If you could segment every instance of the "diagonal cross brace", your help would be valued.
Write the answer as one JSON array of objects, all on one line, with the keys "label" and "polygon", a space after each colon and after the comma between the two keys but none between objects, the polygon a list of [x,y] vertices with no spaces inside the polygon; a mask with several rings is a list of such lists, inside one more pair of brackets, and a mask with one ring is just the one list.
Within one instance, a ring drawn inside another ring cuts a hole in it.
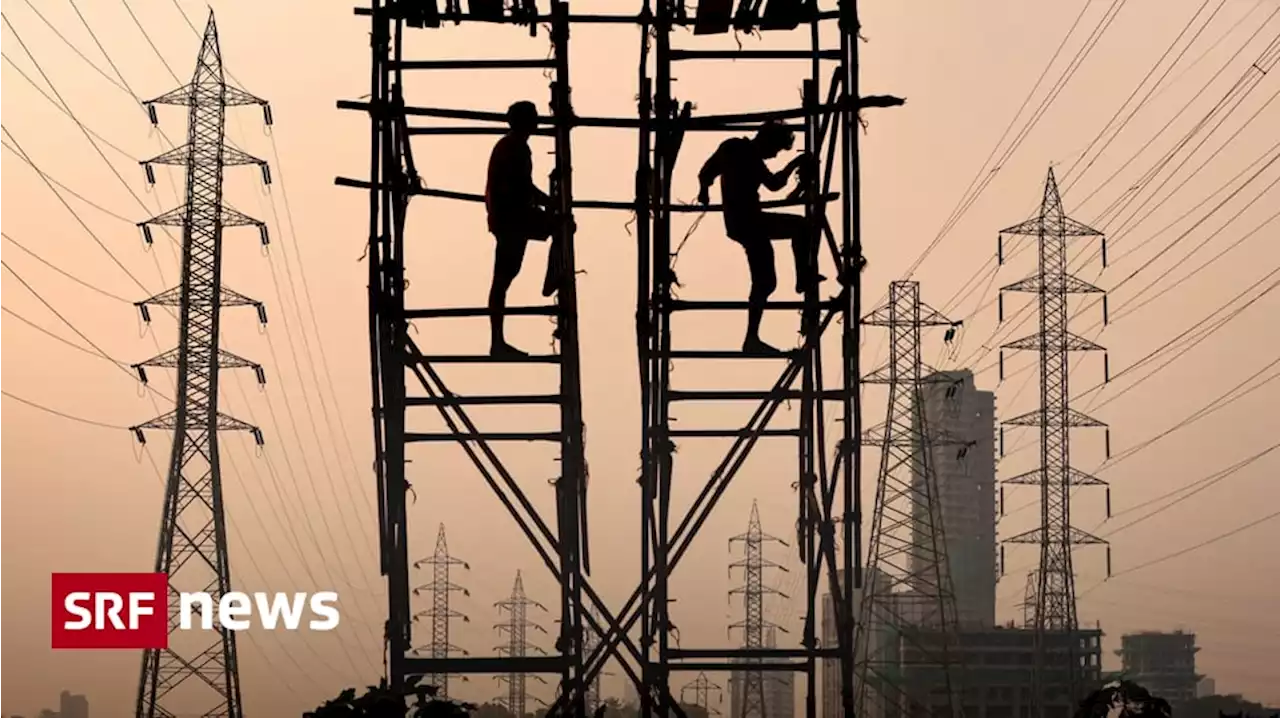
[{"label": "diagonal cross brace", "polygon": [[[530,541],[557,581],[561,579],[560,570],[553,557],[559,553],[558,541],[500,459],[484,439],[473,442],[459,442],[462,448]],[[422,386],[434,398],[455,398],[410,337],[406,351],[412,361],[407,362]],[[618,631],[618,622],[589,582],[584,577],[582,587],[599,615],[595,615],[590,611],[583,611],[583,616],[597,633],[604,635],[615,635]],[[467,432],[478,435],[477,428],[460,404],[440,403],[438,409],[451,431],[457,431],[460,423]],[[624,636],[626,646],[637,661],[643,661],[642,655],[635,643]],[[622,665],[634,681],[640,682],[633,668],[624,661]],[[511,494],[529,516],[521,513],[514,504]],[[492,471],[481,459],[480,453],[493,465]],[[493,473],[498,474],[502,481],[501,487]],[[605,631],[600,619],[608,626],[609,632]],[[449,414],[450,407],[456,413],[456,417]],[[502,490],[504,485],[510,494]],[[536,533],[530,522],[536,525]]]}]

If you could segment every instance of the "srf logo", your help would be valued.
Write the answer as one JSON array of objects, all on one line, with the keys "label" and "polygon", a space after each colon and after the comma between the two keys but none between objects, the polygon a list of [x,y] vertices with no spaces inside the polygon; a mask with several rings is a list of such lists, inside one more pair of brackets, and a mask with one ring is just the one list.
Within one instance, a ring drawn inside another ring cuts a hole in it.
[{"label": "srf logo", "polygon": [[168,647],[167,575],[162,573],[54,573],[52,577],[52,649],[159,649]]}]

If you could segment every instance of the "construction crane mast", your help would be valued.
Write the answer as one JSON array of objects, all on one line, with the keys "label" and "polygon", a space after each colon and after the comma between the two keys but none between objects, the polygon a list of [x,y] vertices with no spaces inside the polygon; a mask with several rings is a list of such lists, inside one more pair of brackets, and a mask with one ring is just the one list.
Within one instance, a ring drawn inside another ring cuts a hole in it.
[{"label": "construction crane mast", "polygon": [[[145,383],[147,366],[177,370],[176,406],[171,412],[131,428],[141,442],[146,430],[169,431],[173,439],[154,571],[168,575],[171,595],[181,591],[207,591],[216,604],[231,588],[225,509],[219,462],[219,433],[245,430],[261,445],[260,429],[218,411],[219,371],[228,368],[249,368],[264,382],[262,366],[219,348],[221,308],[228,306],[254,306],[265,322],[261,304],[222,286],[224,227],[257,226],[264,246],[269,242],[265,224],[228,207],[222,193],[226,166],[254,164],[261,168],[265,183],[271,179],[265,162],[225,144],[225,119],[228,106],[261,105],[267,124],[272,120],[266,101],[226,84],[214,15],[210,11],[193,77],[188,84],[145,103],[153,123],[158,123],[155,105],[188,106],[187,143],[142,163],[149,181],[154,182],[153,165],[174,165],[186,167],[185,203],[140,223],[146,242],[152,243],[152,226],[179,228],[181,232],[182,261],[180,285],[137,303],[144,320],[150,321],[149,306],[177,307],[179,346],[134,366]],[[222,627],[211,644],[206,634],[177,631],[179,603],[171,597],[169,604],[170,645],[164,649],[149,649],[143,653],[136,705],[137,718],[167,718],[194,710],[208,717],[242,718],[242,709],[235,634]]]}]

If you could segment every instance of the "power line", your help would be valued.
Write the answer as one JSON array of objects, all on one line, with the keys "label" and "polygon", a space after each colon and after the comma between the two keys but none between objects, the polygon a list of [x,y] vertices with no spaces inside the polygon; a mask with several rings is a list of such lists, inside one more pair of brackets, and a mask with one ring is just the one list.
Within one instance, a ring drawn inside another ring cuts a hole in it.
[{"label": "power line", "polygon": [[1262,517],[1218,535],[1183,549],[1169,553],[1159,557],[1113,573],[1112,578],[1127,574],[1183,556],[1237,535],[1280,516],[1280,511],[1276,511]]},{"label": "power line", "polygon": [[68,279],[105,297],[127,304],[133,304],[129,300],[102,289],[81,279],[52,263],[11,237],[8,233],[0,232],[0,236],[42,264]]},{"label": "power line", "polygon": [[9,398],[44,412],[78,423],[116,430],[127,430],[129,427],[119,424],[113,424],[85,418],[77,416],[51,408],[24,398],[17,396],[6,390],[0,390],[4,397]]}]

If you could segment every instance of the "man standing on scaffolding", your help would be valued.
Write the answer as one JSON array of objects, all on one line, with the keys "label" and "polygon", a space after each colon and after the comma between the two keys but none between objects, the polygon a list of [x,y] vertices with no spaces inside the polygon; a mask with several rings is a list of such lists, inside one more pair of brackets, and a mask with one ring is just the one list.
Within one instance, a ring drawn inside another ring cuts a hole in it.
[{"label": "man standing on scaffolding", "polygon": [[534,184],[532,176],[532,156],[528,141],[537,129],[538,118],[536,106],[532,102],[522,101],[511,105],[507,112],[509,131],[494,146],[489,160],[485,195],[488,228],[496,240],[493,277],[488,300],[491,328],[491,355],[496,356],[524,356],[525,352],[507,344],[504,333],[504,315],[507,293],[521,269],[529,240],[541,242],[548,239],[556,227],[555,217],[549,210],[551,198]]},{"label": "man standing on scaffolding", "polygon": [[781,352],[760,339],[759,330],[766,302],[777,287],[773,240],[790,240],[795,265],[796,292],[802,294],[826,278],[816,273],[817,237],[803,216],[762,211],[759,193],[761,186],[775,192],[784,188],[796,171],[809,165],[810,159],[807,154],[799,154],[778,173],[771,172],[765,163],[794,145],[793,132],[781,123],[770,121],[761,126],[753,138],[738,137],[725,140],[703,166],[699,174],[700,191],[697,201],[703,205],[709,204],[709,188],[719,178],[726,235],[745,249],[751,278],[746,335],[742,347],[744,352],[752,354],[777,354]]}]

